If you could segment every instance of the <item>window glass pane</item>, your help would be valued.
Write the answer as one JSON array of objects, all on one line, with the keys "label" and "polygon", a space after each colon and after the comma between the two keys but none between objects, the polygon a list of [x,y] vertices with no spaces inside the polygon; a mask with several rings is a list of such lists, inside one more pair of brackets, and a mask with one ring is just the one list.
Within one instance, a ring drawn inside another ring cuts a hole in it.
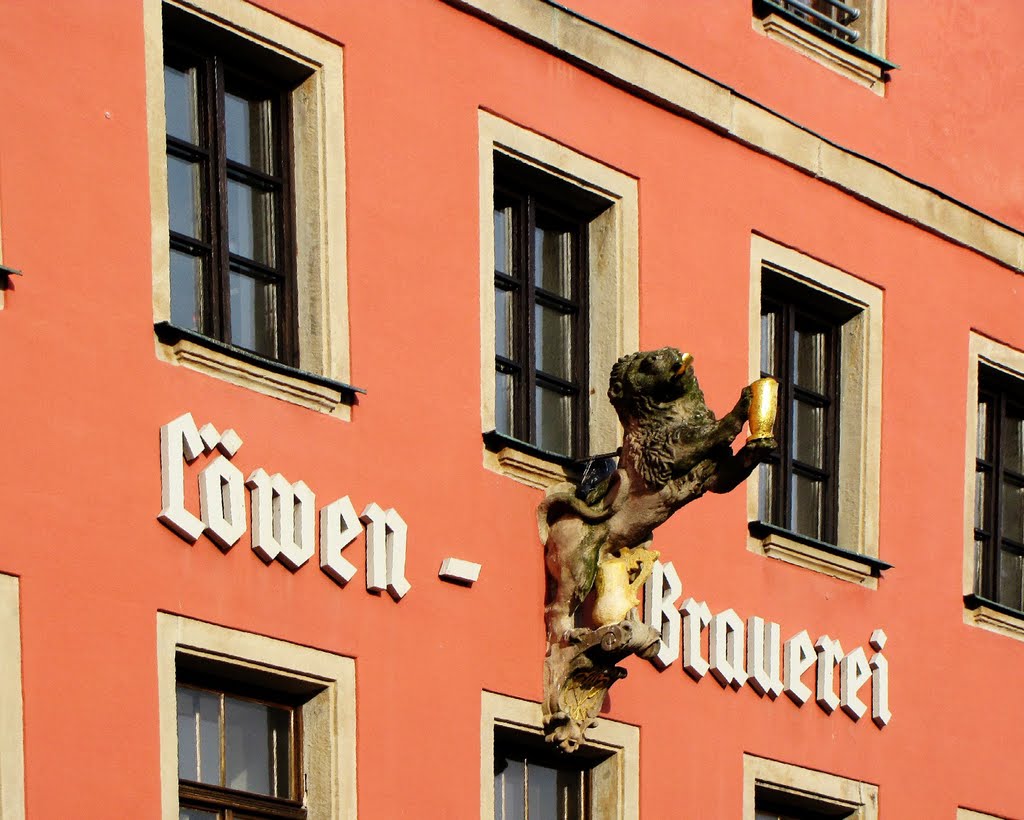
[{"label": "window glass pane", "polygon": [[978,459],[989,460],[990,441],[991,435],[989,416],[989,402],[985,399],[979,400],[978,411],[976,441],[976,456]]},{"label": "window glass pane", "polygon": [[177,326],[198,331],[202,331],[203,291],[202,285],[203,275],[203,259],[172,249],[170,256],[171,323]]},{"label": "window glass pane", "polygon": [[220,695],[181,685],[177,686],[177,714],[179,778],[220,785]]},{"label": "window glass pane", "polygon": [[534,249],[535,283],[538,287],[568,299],[573,298],[572,289],[572,232],[565,230],[548,229],[538,225],[534,230]]},{"label": "window glass pane", "polygon": [[494,212],[494,242],[495,270],[509,276],[515,276],[513,249],[513,210],[511,206],[495,207]]},{"label": "window glass pane", "polygon": [[556,770],[535,764],[529,764],[527,776],[528,786],[528,820],[554,820],[562,816],[557,813],[558,799],[556,777]]},{"label": "window glass pane", "polygon": [[824,468],[824,409],[795,399],[793,407],[792,449],[794,458],[806,464],[820,468]]},{"label": "window glass pane", "polygon": [[779,339],[777,338],[778,326],[780,318],[777,311],[761,313],[761,354],[760,368],[762,373],[778,377],[778,357]]},{"label": "window glass pane", "polygon": [[792,477],[791,491],[792,497],[791,526],[797,532],[818,539],[822,539],[823,501],[822,487],[820,482],[794,473]]},{"label": "window glass pane", "polygon": [[974,584],[973,588],[976,590],[983,590],[984,584],[983,578],[985,566],[987,560],[987,540],[983,539],[977,539],[974,543]]},{"label": "window glass pane", "polygon": [[228,180],[228,235],[230,252],[270,266],[275,266],[275,197],[273,193],[261,190],[239,181]]},{"label": "window glass pane", "polygon": [[1003,468],[1019,473],[1024,471],[1024,415],[1019,407],[1008,404],[1006,416],[1004,420],[1000,445]]},{"label": "window glass pane", "polygon": [[799,323],[794,336],[794,368],[796,384],[820,394],[826,394],[826,335],[823,331],[807,328],[800,328]]},{"label": "window glass pane", "polygon": [[291,756],[291,711],[286,709],[225,696],[225,785],[231,788],[279,797],[289,797],[291,792],[290,762]]},{"label": "window glass pane", "polygon": [[558,801],[556,817],[566,820],[582,820],[585,816],[584,801],[584,782],[585,774],[580,771],[574,771],[556,770]]},{"label": "window glass pane", "polygon": [[496,372],[495,425],[497,432],[507,435],[513,435],[513,410],[514,392],[515,386],[514,377],[510,374],[500,372]]},{"label": "window glass pane", "polygon": [[270,100],[252,100],[226,91],[224,98],[225,130],[225,145],[228,159],[253,167],[265,173],[273,175],[276,167],[274,149],[272,106]]},{"label": "window glass pane", "polygon": [[495,287],[495,354],[506,358],[514,359],[513,350],[514,337],[513,321],[514,323],[513,310],[514,294],[510,291]]},{"label": "window glass pane", "polygon": [[572,316],[542,305],[535,305],[536,338],[535,343],[535,366],[539,370],[567,381],[575,381],[572,365],[573,354],[572,339]]},{"label": "window glass pane", "polygon": [[495,762],[495,782],[494,786],[495,802],[495,820],[525,820],[526,816],[525,797],[525,765],[523,761],[500,758],[496,751]]},{"label": "window glass pane", "polygon": [[1000,503],[1001,535],[1005,538],[1010,538],[1017,541],[1024,541],[1024,489],[1004,480],[1001,490]]},{"label": "window glass pane", "polygon": [[198,71],[194,68],[181,70],[165,65],[164,70],[165,98],[165,110],[168,135],[195,144],[199,144],[196,84]]},{"label": "window glass pane", "polygon": [[999,597],[998,602],[1017,609],[1024,609],[1024,584],[1022,580],[1024,576],[1024,557],[1004,549],[1000,555],[999,578]]},{"label": "window glass pane", "polygon": [[230,274],[231,343],[271,358],[278,356],[277,299],[277,289],[274,283],[260,279],[232,270]]},{"label": "window glass pane", "polygon": [[171,231],[191,237],[201,239],[205,238],[201,218],[202,178],[200,165],[169,155],[167,159],[169,227]]},{"label": "window glass pane", "polygon": [[988,488],[988,476],[986,472],[978,470],[976,474],[975,499],[975,509],[974,528],[981,530],[989,530],[988,511],[989,507]]},{"label": "window glass pane", "polygon": [[573,398],[542,387],[537,386],[535,395],[536,407],[536,428],[534,433],[537,446],[546,451],[566,455],[571,454]]},{"label": "window glass pane", "polygon": [[219,817],[219,813],[190,808],[181,808],[179,812],[179,820],[215,820]]}]

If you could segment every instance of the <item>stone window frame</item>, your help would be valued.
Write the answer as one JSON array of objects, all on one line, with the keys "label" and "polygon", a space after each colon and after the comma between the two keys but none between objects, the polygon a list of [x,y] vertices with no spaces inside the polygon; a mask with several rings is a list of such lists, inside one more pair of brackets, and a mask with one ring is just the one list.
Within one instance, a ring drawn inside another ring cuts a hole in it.
[{"label": "stone window frame", "polygon": [[545,488],[574,476],[565,459],[555,459],[528,445],[515,446],[506,439],[495,440],[494,237],[493,213],[494,191],[494,153],[498,153],[608,201],[608,207],[590,223],[588,288],[590,305],[589,328],[589,449],[591,455],[614,452],[622,442],[618,419],[604,392],[612,364],[620,357],[639,348],[639,204],[637,179],[552,139],[481,109],[478,113],[480,224],[481,384],[481,422],[485,440],[483,464],[488,469],[534,487]]},{"label": "stone window frame", "polygon": [[[640,728],[635,726],[602,718],[587,733],[587,740],[581,748],[606,756],[591,771],[593,800],[614,808],[612,813],[600,815],[608,820],[639,820],[639,779]],[[481,820],[494,820],[494,745],[496,729],[510,730],[527,742],[545,743],[542,718],[542,706],[538,703],[483,690],[481,704],[481,750],[480,754]]]},{"label": "stone window frame", "polygon": [[887,25],[887,0],[846,0],[861,11],[864,21],[862,25],[863,43],[842,44],[805,23],[796,22],[796,17],[779,8],[779,0],[753,0],[752,26],[755,31],[788,47],[877,94],[884,97],[889,70],[899,67],[886,59]]},{"label": "stone window frame", "polygon": [[160,611],[157,615],[158,682],[162,817],[177,817],[179,809],[176,690],[178,664],[186,663],[191,670],[202,669],[238,682],[290,693],[302,697],[303,748],[302,752],[304,795],[309,820],[337,820],[357,817],[355,660],[321,650]]},{"label": "stone window frame", "polygon": [[[243,0],[144,0],[147,112],[152,238],[153,309],[157,358],[293,403],[349,421],[356,390],[349,385],[350,372],[348,316],[343,61],[343,47]],[[164,105],[162,8],[166,5],[193,15],[199,24],[212,25],[292,63],[309,76],[291,93],[296,267],[298,301],[298,367],[288,367],[170,325],[170,289],[165,119]]]},{"label": "stone window frame", "polygon": [[1020,380],[1024,390],[1024,352],[972,330],[969,337],[967,388],[964,498],[964,548],[963,571],[964,623],[1024,641],[1024,614],[981,597],[976,591],[977,558],[975,553],[974,522],[978,388],[979,384],[979,368],[985,367]]},{"label": "stone window frame", "polygon": [[842,815],[849,820],[878,820],[879,812],[878,786],[849,778],[796,765],[743,753],[743,820],[755,820],[758,794],[767,794],[782,801],[791,800],[801,807],[846,810],[851,813]]},{"label": "stone window frame", "polygon": [[766,269],[799,285],[856,308],[859,312],[840,327],[843,381],[839,403],[840,421],[838,471],[838,543],[832,547],[774,531],[764,532],[758,528],[759,472],[755,471],[747,481],[747,517],[752,532],[748,540],[748,550],[876,590],[880,571],[890,566],[878,559],[880,493],[883,294],[882,288],[802,252],[758,234],[751,235],[749,336],[750,340],[749,380],[760,377],[760,321],[762,274]]},{"label": "stone window frame", "polygon": [[967,809],[959,806],[957,810],[956,820],[1010,820],[1010,818],[1000,815],[996,815],[979,812],[975,810]]},{"label": "stone window frame", "polygon": [[20,578],[0,573],[0,656],[5,660],[0,667],[0,774],[0,820],[25,820],[24,753],[24,709],[23,704],[20,614]]}]

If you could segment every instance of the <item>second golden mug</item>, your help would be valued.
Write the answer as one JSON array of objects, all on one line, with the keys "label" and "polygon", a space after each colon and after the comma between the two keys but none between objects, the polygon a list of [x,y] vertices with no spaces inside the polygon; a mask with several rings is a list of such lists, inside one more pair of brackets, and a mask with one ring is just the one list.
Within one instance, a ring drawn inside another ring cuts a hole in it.
[{"label": "second golden mug", "polygon": [[752,441],[773,438],[773,429],[777,414],[778,384],[774,378],[764,377],[751,383],[752,397],[748,413],[749,431],[748,441]]}]

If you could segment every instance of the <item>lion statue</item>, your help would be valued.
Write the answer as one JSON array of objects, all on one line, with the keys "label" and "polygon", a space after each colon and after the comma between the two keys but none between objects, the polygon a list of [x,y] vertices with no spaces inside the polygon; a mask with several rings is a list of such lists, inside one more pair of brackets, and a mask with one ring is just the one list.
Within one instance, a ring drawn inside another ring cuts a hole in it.
[{"label": "lion statue", "polygon": [[[601,564],[650,544],[654,530],[677,510],[707,492],[725,493],[737,486],[776,447],[774,439],[751,440],[735,454],[731,446],[747,419],[752,390],[745,386],[734,408],[720,420],[708,407],[693,370],[693,357],[672,347],[624,356],[612,367],[608,396],[625,430],[618,468],[588,493],[568,482],[552,487],[538,509],[539,531],[545,550],[547,580],[545,613],[548,647],[545,676],[545,715],[554,739],[570,750],[577,745],[586,726],[573,726],[559,697],[586,635],[596,630],[575,627],[574,615],[593,589]],[[631,651],[642,655],[656,650],[658,636],[630,615],[621,624],[630,633]],[[567,732],[574,736],[566,746]]]}]

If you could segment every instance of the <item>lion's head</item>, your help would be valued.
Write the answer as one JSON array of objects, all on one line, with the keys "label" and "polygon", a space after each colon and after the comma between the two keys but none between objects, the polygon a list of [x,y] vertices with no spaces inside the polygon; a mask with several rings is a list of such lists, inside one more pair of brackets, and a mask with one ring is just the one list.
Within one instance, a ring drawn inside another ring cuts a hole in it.
[{"label": "lion's head", "polygon": [[674,348],[663,348],[655,351],[640,352],[620,358],[612,368],[608,395],[624,429],[624,445],[620,464],[632,465],[651,489],[661,488],[677,472],[684,472],[706,457],[709,451],[707,443],[709,433],[716,424],[715,416],[707,407],[692,365],[693,357]]},{"label": "lion's head", "polygon": [[670,405],[697,387],[692,365],[693,357],[674,348],[667,347],[658,350],[634,353],[620,358],[612,368],[608,392],[609,399],[624,426],[632,419],[642,418],[657,414],[657,407]]}]

